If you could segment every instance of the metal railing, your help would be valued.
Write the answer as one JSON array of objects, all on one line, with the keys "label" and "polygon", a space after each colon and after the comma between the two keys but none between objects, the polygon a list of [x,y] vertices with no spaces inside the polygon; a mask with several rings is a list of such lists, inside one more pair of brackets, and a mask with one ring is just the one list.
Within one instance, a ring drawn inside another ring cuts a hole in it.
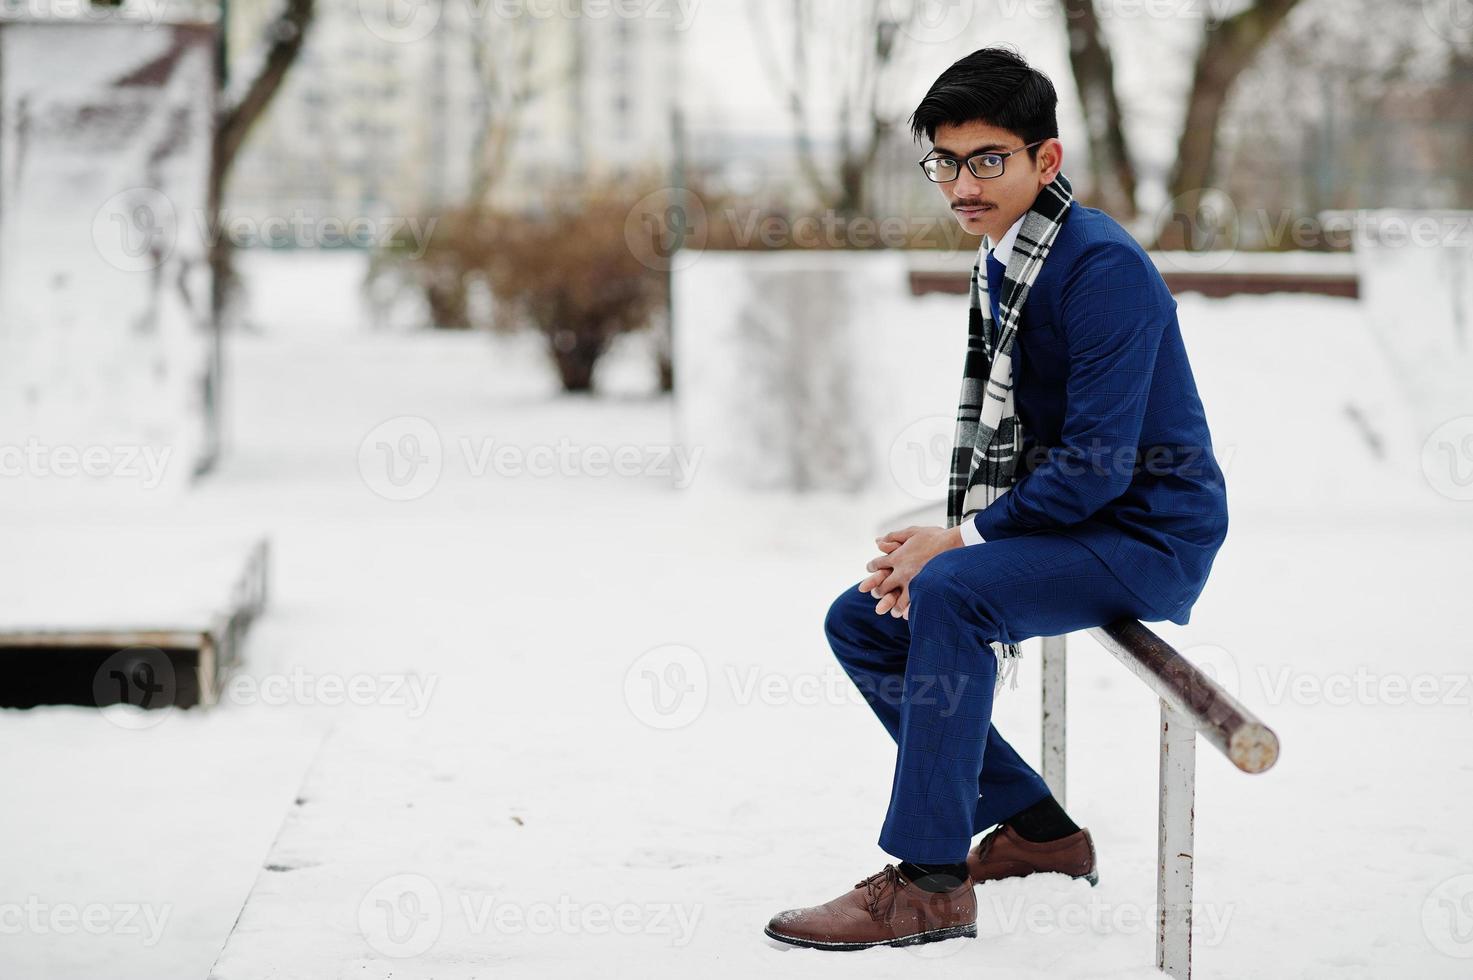
[{"label": "metal railing", "polygon": [[[1268,770],[1279,756],[1278,736],[1205,673],[1136,619],[1126,619],[1087,631],[1157,695],[1160,706],[1160,754],[1158,818],[1157,967],[1178,980],[1190,978],[1193,868],[1196,735],[1200,733],[1244,773],[1255,774]],[[1061,806],[1066,806],[1066,637],[1041,637],[1042,738],[1040,774]],[[912,523],[944,523],[945,502],[914,507],[890,519],[878,534]]]},{"label": "metal railing", "polygon": [[[1158,695],[1160,706],[1160,740],[1156,966],[1170,976],[1184,980],[1190,977],[1194,839],[1195,743],[1199,733],[1243,772],[1253,774],[1267,771],[1277,759],[1280,745],[1276,734],[1215,682],[1162,639],[1136,620],[1122,620],[1087,631]],[[1066,798],[1066,640],[1064,636],[1042,638],[1042,776],[1062,806]]]}]

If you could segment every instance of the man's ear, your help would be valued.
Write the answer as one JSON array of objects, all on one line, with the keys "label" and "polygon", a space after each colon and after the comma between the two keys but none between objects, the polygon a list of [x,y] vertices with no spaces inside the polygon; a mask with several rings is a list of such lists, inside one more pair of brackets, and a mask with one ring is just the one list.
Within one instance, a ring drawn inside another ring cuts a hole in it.
[{"label": "man's ear", "polygon": [[1050,138],[1040,146],[1038,159],[1042,184],[1046,185],[1052,182],[1061,169],[1064,151],[1062,142],[1057,138]]}]

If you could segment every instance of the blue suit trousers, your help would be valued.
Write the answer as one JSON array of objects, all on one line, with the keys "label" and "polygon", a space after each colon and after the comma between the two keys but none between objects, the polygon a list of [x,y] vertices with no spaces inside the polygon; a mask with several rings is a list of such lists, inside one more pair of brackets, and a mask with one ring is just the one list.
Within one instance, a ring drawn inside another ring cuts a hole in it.
[{"label": "blue suit trousers", "polygon": [[1146,607],[1091,550],[1062,533],[1041,531],[944,551],[930,560],[911,582],[909,620],[874,613],[876,599],[852,586],[831,604],[824,626],[835,655],[898,746],[890,800],[878,844],[892,857],[922,863],[963,862],[974,836],[1046,797],[1050,789],[990,723],[998,664],[989,641],[1017,643],[1032,637],[1065,634],[1122,618],[1163,619],[1163,611]]}]

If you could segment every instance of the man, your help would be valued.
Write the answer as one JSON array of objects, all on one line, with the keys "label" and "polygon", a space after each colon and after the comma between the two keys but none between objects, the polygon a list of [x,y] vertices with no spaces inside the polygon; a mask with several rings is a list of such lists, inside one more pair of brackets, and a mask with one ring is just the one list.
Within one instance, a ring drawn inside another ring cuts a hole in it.
[{"label": "man", "polygon": [[[988,47],[965,57],[940,75],[911,117],[913,136],[933,143],[921,165],[966,230],[997,244],[973,273],[973,305],[946,527],[908,527],[885,535],[863,581],[833,602],[824,625],[834,653],[898,745],[891,797],[878,844],[899,860],[827,904],[779,913],[765,931],[782,942],[830,950],[909,944],[976,935],[975,883],[1047,871],[1097,882],[1094,842],[1062,809],[1042,780],[990,723],[1000,661],[1017,655],[1021,640],[1085,629],[1125,617],[1186,624],[1228,528],[1225,488],[1167,287],[1142,248],[1108,214],[1076,203],[1063,173],[1053,84],[1012,51]],[[974,849],[971,838],[996,825]]]}]

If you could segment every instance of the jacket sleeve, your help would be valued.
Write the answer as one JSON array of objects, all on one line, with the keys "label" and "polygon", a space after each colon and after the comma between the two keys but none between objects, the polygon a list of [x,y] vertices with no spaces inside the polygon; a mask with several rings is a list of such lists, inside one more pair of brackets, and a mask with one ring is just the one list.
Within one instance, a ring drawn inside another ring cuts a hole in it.
[{"label": "jacket sleeve", "polygon": [[1086,252],[1064,284],[1059,323],[1068,350],[1067,405],[1059,446],[1049,448],[1037,466],[973,518],[977,531],[988,541],[1038,530],[1066,526],[1083,521],[1126,490],[1132,478],[1156,357],[1173,301],[1159,283],[1159,275],[1143,254],[1120,242],[1107,242]]}]

